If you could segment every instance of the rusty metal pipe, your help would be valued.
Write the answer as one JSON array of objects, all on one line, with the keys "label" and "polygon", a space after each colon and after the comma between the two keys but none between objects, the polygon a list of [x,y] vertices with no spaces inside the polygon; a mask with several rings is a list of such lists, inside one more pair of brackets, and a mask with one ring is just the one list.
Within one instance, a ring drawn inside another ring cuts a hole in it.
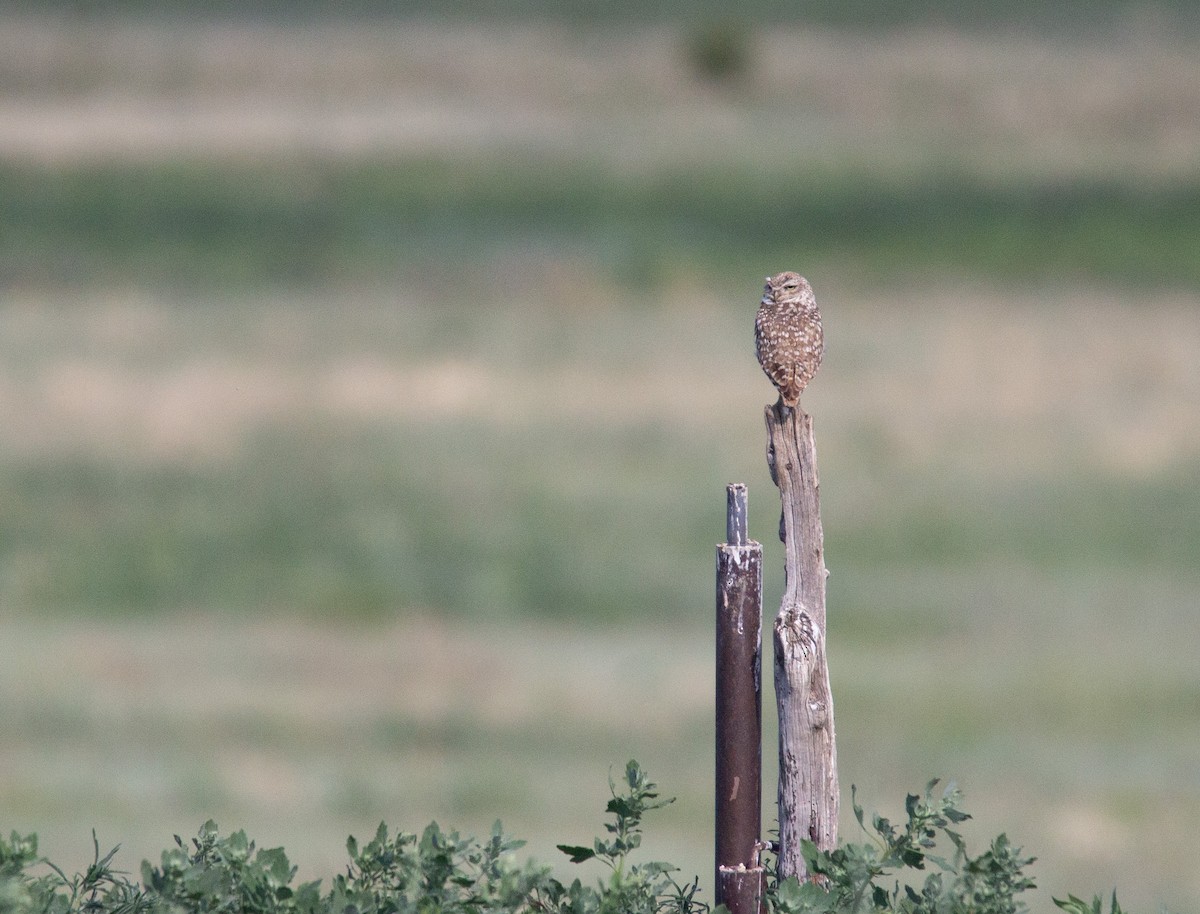
[{"label": "rusty metal pipe", "polygon": [[747,500],[745,484],[727,486],[727,543],[717,546],[716,629],[716,725],[715,826],[716,904],[725,904],[735,914],[760,914],[766,876],[758,860],[761,823],[761,694],[762,546],[747,537]]}]

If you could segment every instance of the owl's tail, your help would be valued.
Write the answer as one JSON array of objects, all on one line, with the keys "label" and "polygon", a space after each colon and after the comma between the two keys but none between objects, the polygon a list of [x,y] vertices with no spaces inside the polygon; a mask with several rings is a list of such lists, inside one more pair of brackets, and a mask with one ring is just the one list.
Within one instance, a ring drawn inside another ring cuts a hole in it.
[{"label": "owl's tail", "polygon": [[800,396],[804,386],[797,377],[793,375],[789,381],[779,387],[780,396],[784,405],[795,409],[799,405]]}]

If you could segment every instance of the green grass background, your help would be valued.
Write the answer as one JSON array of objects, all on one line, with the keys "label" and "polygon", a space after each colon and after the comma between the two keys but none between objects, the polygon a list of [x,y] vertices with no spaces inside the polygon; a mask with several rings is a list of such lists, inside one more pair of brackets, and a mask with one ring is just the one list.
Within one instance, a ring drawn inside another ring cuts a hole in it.
[{"label": "green grass background", "polygon": [[477,157],[421,157],[361,163],[181,163],[36,169],[10,167],[0,172],[7,272],[13,282],[110,281],[135,273],[140,280],[202,284],[319,283],[427,269],[428,261],[494,255],[524,240],[563,256],[583,256],[623,283],[651,287],[685,266],[721,276],[801,250],[816,262],[838,260],[877,282],[898,271],[958,272],[998,281],[1016,274],[1025,282],[1100,280],[1141,287],[1200,284],[1194,244],[1200,215],[1200,185],[1189,181],[1082,176],[993,179],[933,165],[904,175],[879,175],[866,168],[802,170],[794,160],[769,168],[728,162],[683,170],[671,165],[632,177],[605,163]]},{"label": "green grass background", "polygon": [[[498,816],[543,860],[598,829],[607,773],[634,755],[679,802],[651,825],[646,849],[708,879],[711,825],[713,545],[722,536],[725,483],[750,484],[752,535],[768,548],[767,618],[783,585],[775,492],[765,472],[761,410],[773,393],[753,362],[750,323],[764,274],[798,267],[812,280],[825,314],[829,355],[804,404],[816,421],[829,578],[830,648],[843,785],[889,816],[932,775],[962,783],[978,844],[1001,830],[1038,857],[1034,910],[1052,910],[1049,897],[1117,890],[1130,910],[1200,907],[1192,824],[1200,807],[1200,571],[1200,190],[1196,42],[1187,4],[1057,6],[1029,16],[1013,4],[753,5],[732,31],[754,60],[738,79],[713,83],[689,65],[688,49],[711,10],[645,18],[633,5],[517,4],[483,19],[460,6],[319,8],[155,9],[132,3],[117,11],[76,4],[1,6],[0,116],[21,127],[0,140],[0,827],[39,832],[44,850],[66,866],[86,863],[93,826],[130,869],[209,817],[288,850],[307,878],[336,872],[345,835],[438,821],[483,833]],[[337,115],[375,108],[432,119],[360,144]]]}]

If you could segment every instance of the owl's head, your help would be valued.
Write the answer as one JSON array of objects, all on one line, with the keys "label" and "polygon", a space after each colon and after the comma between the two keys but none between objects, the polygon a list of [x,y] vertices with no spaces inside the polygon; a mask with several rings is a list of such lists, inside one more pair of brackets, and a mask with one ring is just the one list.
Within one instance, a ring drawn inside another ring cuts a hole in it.
[{"label": "owl's head", "polygon": [[806,297],[812,297],[812,288],[806,279],[794,271],[786,271],[766,279],[763,300],[776,302],[797,301]]}]

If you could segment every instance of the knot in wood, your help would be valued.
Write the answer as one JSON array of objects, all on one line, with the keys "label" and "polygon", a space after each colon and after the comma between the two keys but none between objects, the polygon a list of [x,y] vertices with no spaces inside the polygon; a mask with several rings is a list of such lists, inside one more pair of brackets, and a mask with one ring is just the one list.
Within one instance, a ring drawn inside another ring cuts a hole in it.
[{"label": "knot in wood", "polygon": [[813,618],[803,603],[789,605],[777,615],[776,626],[777,639],[782,648],[781,655],[776,658],[777,664],[784,662],[798,656],[807,661],[817,655],[819,634]]},{"label": "knot in wood", "polygon": [[810,699],[808,706],[812,723],[813,729],[823,729],[827,726],[829,718],[827,711],[827,706],[825,702],[819,699]]}]

